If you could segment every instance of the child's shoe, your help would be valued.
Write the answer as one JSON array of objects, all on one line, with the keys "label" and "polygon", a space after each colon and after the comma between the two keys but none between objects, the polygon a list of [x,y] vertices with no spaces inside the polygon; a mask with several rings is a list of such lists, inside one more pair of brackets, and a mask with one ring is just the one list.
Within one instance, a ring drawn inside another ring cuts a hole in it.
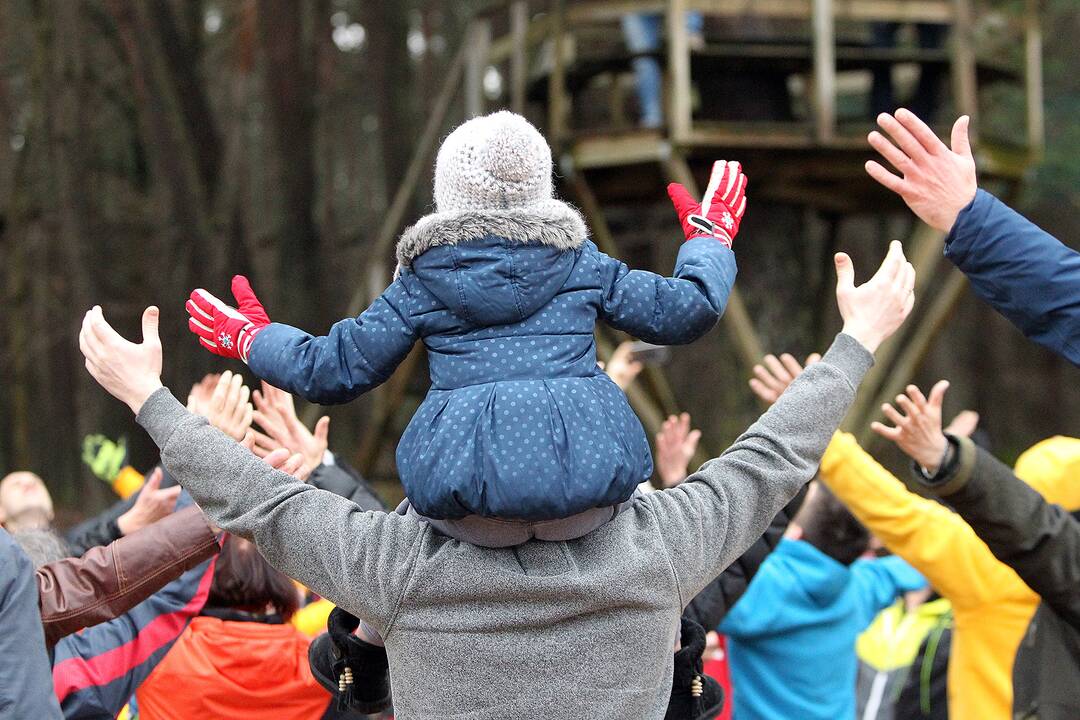
[{"label": "child's shoe", "polygon": [[359,625],[359,619],[336,607],[328,618],[328,632],[316,638],[309,647],[309,665],[314,678],[337,698],[337,710],[342,711],[350,710],[366,714],[378,713],[388,708],[391,703],[388,663],[385,648],[368,643],[353,634]]},{"label": "child's shoe", "polygon": [[703,655],[706,643],[706,633],[702,626],[694,621],[684,617],[681,621],[681,648],[675,652],[672,689],[665,720],[712,720],[723,710],[723,692],[719,683],[703,672]]}]

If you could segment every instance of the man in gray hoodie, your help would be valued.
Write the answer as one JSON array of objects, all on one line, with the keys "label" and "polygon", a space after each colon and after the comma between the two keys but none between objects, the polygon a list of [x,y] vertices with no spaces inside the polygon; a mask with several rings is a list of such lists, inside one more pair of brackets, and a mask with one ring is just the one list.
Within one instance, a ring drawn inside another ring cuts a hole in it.
[{"label": "man in gray hoodie", "polygon": [[532,541],[512,548],[481,548],[443,536],[413,516],[364,511],[342,497],[310,487],[274,467],[287,464],[286,451],[276,452],[263,461],[189,412],[160,384],[161,354],[157,308],[148,308],[143,317],[143,344],[123,340],[106,322],[99,306],[86,313],[80,338],[88,370],[105,389],[126,403],[161,449],[162,464],[189,491],[213,522],[234,534],[252,540],[271,564],[372,626],[385,638],[397,716],[406,720],[421,718],[637,718],[656,720],[664,716],[670,695],[674,646],[684,606],[761,535],[775,515],[813,475],[829,439],[843,417],[878,345],[898,328],[913,305],[914,270],[896,242],[873,279],[857,287],[848,256],[837,255],[838,300],[845,327],[823,359],[809,369],[735,444],[676,488],[639,497],[612,520],[586,536],[567,542]]}]

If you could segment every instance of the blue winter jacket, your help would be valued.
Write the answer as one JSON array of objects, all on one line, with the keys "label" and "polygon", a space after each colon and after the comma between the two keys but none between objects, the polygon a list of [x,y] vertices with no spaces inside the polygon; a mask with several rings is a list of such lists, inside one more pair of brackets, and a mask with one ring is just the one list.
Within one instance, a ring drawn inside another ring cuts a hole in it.
[{"label": "blue winter jacket", "polygon": [[426,217],[404,234],[398,246],[399,276],[361,316],[337,322],[326,336],[314,337],[292,327],[273,323],[257,335],[248,354],[251,370],[274,385],[318,403],[343,403],[385,381],[419,338],[428,351],[431,388],[404,433],[397,448],[397,468],[407,495],[418,513],[435,518],[458,518],[468,515],[527,520],[554,519],[625,501],[653,471],[649,443],[623,392],[597,367],[594,331],[597,318],[638,338],[661,344],[689,343],[713,328],[723,311],[737,272],[732,251],[713,239],[694,239],[681,246],[673,279],[633,269],[599,251],[587,237],[582,217],[568,206],[556,201],[533,212],[440,213]]},{"label": "blue winter jacket", "polygon": [[979,190],[971,203],[961,211],[946,241],[945,254],[968,277],[976,293],[1012,322],[1029,338],[1064,356],[1074,364],[1080,365],[1080,255],[983,190]]},{"label": "blue winter jacket", "polygon": [[744,720],[787,718],[831,720],[854,718],[857,665],[855,640],[881,610],[891,605],[899,594],[926,586],[922,576],[898,557],[858,561],[846,567],[806,542],[784,539],[763,564],[747,590],[717,629],[728,636],[735,719]]}]

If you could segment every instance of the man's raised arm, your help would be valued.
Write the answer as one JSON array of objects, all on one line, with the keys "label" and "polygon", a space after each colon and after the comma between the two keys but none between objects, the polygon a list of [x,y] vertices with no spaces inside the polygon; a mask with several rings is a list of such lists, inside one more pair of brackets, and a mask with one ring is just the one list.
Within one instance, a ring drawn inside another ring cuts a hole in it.
[{"label": "man's raised arm", "polygon": [[136,345],[119,336],[104,319],[99,306],[87,313],[79,339],[88,370],[105,389],[128,405],[160,448],[162,465],[184,486],[217,526],[253,541],[270,564],[381,630],[393,614],[410,571],[416,547],[423,534],[420,525],[401,516],[365,512],[346,499],[311,487],[286,472],[298,470],[303,457],[276,450],[263,460],[185,409],[160,382],[161,348],[157,333],[158,309],[150,307],[143,313],[143,343]]},{"label": "man's raised arm", "polygon": [[878,346],[900,326],[913,307],[914,269],[905,259],[900,243],[893,243],[882,266],[870,281],[856,288],[851,260],[841,253],[836,259],[838,277],[837,298],[845,326],[827,354],[794,382],[786,393],[721,456],[707,463],[678,488],[652,494],[640,501],[656,513],[685,604],[759,538],[778,511],[812,478],[833,432],[844,417]]}]

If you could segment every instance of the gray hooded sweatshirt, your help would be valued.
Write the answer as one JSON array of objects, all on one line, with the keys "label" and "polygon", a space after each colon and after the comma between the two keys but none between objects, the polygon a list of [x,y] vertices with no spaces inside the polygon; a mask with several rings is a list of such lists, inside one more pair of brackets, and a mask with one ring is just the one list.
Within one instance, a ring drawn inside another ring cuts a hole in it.
[{"label": "gray hooded sweatshirt", "polygon": [[855,340],[841,333],[821,362],[809,367],[784,395],[721,456],[710,461],[679,487],[634,498],[627,509],[589,535],[567,542],[532,541],[513,548],[481,548],[443,536],[415,517],[362,510],[350,501],[276,471],[186,409],[164,388],[146,401],[137,419],[161,448],[163,465],[188,491],[217,525],[254,542],[272,565],[373,626],[386,640],[396,714],[401,720],[537,718],[663,719],[671,689],[674,644],[684,606],[763,534],[774,516],[814,474],[828,441],[846,412],[873,357]]}]

